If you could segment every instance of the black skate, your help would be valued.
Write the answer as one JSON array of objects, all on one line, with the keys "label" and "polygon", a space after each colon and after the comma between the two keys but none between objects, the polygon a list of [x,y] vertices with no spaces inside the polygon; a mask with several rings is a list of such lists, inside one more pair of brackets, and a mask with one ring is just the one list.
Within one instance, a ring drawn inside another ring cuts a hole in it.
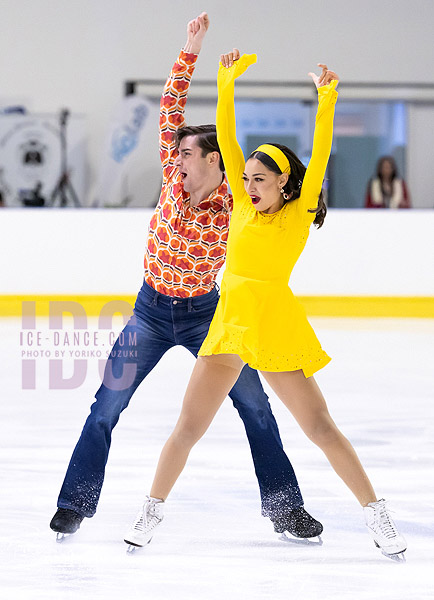
[{"label": "black skate", "polygon": [[57,533],[57,541],[61,542],[64,538],[66,534],[73,534],[78,530],[84,517],[75,511],[68,509],[59,508],[53,517],[50,523],[50,528]]},{"label": "black skate", "polygon": [[314,543],[321,545],[322,543],[320,536],[323,530],[322,524],[316,520],[301,506],[293,510],[272,519],[275,532],[283,534],[281,538],[284,541],[296,541],[286,536],[286,532],[305,542],[313,543],[315,542],[309,542],[309,539],[318,537],[318,542]]}]

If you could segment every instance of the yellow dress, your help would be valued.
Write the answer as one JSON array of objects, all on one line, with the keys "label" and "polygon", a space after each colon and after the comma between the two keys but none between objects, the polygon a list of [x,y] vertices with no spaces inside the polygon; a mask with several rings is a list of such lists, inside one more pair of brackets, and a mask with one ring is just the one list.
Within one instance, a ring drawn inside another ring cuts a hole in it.
[{"label": "yellow dress", "polygon": [[256,55],[243,55],[230,69],[220,66],[218,78],[217,136],[234,200],[234,206],[230,224],[227,249],[226,266],[221,285],[221,296],[207,336],[198,352],[201,356],[226,353],[238,355],[255,370],[278,372],[302,369],[307,378],[331,361],[324,351],[307,319],[304,309],[294,296],[288,285],[290,275],[306,243],[315,214],[307,210],[316,209],[331,148],[333,129],[334,106],[337,98],[336,81],[318,89],[318,105],[312,154],[302,185],[300,197],[272,215],[256,211],[244,187],[242,176],[246,162],[236,138],[234,99],[234,82],[256,59]]}]

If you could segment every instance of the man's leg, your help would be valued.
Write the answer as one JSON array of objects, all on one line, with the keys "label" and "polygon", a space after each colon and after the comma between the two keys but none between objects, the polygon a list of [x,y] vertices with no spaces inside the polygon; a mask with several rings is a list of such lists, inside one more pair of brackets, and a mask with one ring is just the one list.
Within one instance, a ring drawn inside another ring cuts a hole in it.
[{"label": "man's leg", "polygon": [[304,509],[302,496],[294,470],[283,448],[277,424],[257,372],[246,365],[243,369],[236,383],[229,394],[244,424],[249,442],[260,489],[263,516],[269,517],[273,523],[276,532],[281,533],[287,531],[296,537],[305,538],[315,537],[321,534],[323,528],[321,523],[315,519]]},{"label": "man's leg", "polygon": [[273,520],[283,512],[288,512],[303,505],[303,499],[294,470],[283,448],[277,424],[261,382],[258,373],[246,364],[229,395],[244,424],[250,446],[260,490],[263,516],[269,517]]},{"label": "man's leg", "polygon": [[96,401],[92,404],[90,412],[72,456],[58,499],[58,508],[73,510],[83,517],[92,517],[95,513],[104,479],[105,467],[108,457],[111,441],[111,433],[118,421],[121,412],[127,407],[132,396],[139,385],[173,343],[167,336],[166,316],[164,307],[152,303],[154,298],[150,287],[146,286],[140,292],[136,301],[135,312],[115,343],[106,365],[103,382],[96,395]]}]

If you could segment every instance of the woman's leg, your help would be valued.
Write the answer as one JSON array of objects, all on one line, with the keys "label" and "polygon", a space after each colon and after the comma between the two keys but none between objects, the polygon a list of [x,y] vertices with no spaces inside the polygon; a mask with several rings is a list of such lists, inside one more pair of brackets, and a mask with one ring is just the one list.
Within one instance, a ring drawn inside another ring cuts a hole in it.
[{"label": "woman's leg", "polygon": [[236,381],[244,365],[243,361],[236,355],[223,354],[198,357],[189,382],[185,395],[180,416],[173,432],[167,441],[161,453],[151,491],[151,497],[165,500],[183,469],[191,449],[207,430],[219,408]]},{"label": "woman's leg", "polygon": [[297,371],[275,373],[263,372],[265,378],[277,395],[291,412],[307,436],[323,450],[333,468],[354,494],[362,506],[377,500],[372,486],[353,447],[340,431],[329,414],[325,400],[316,382],[313,377],[306,378],[301,370]]}]

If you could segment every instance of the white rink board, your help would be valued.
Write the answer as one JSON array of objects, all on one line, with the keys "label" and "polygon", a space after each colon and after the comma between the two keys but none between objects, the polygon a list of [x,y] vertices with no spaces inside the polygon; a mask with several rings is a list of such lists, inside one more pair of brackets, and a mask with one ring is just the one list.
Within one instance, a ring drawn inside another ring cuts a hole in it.
[{"label": "white rink board", "polygon": [[[152,211],[148,209],[114,209],[94,210],[55,209],[2,210],[0,222],[0,263],[1,267],[0,294],[112,294],[135,295],[140,287],[143,274],[143,258],[146,242],[148,224]],[[328,295],[397,296],[434,296],[434,211],[330,210],[323,227],[319,231],[312,229],[307,245],[293,272],[291,287],[296,294],[317,296]]]}]

